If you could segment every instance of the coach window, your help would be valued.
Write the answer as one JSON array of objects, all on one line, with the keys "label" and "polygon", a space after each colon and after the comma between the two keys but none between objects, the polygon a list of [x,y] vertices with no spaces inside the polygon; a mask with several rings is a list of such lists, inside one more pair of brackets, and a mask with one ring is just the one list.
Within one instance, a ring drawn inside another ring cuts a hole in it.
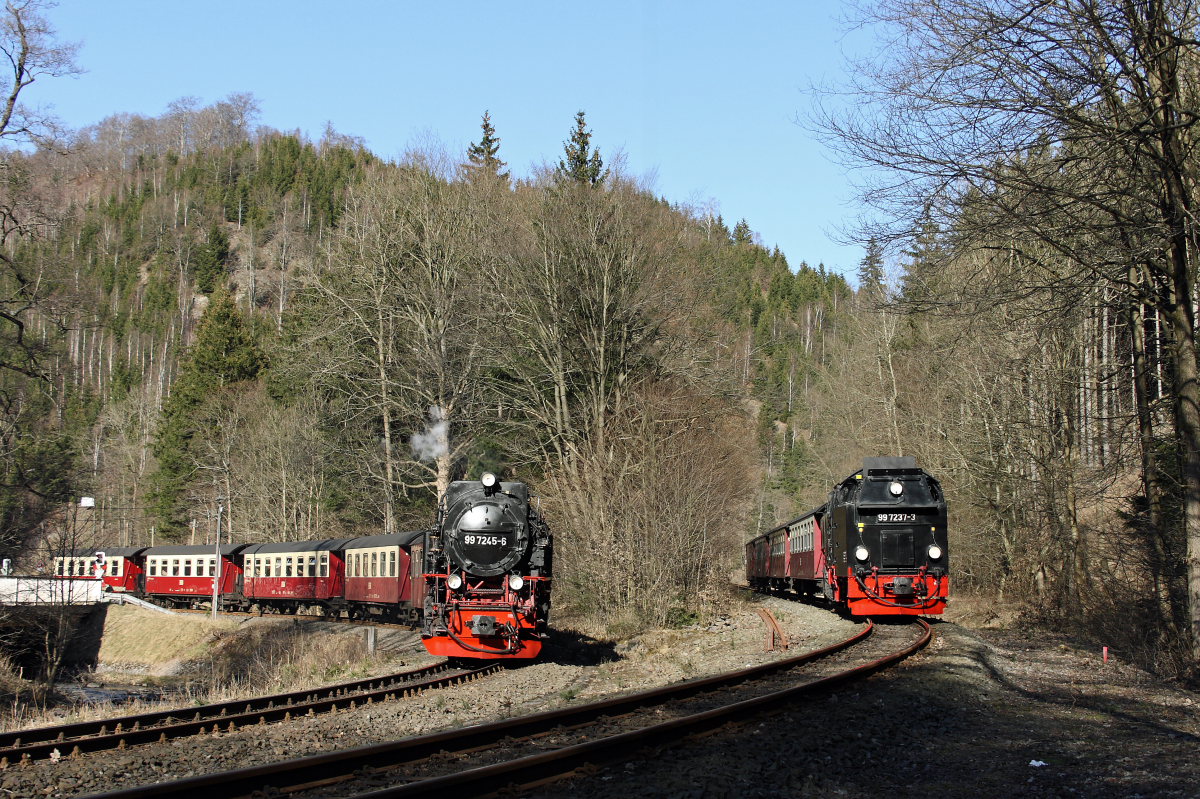
[{"label": "coach window", "polygon": [[321,553],[319,560],[319,571],[318,573],[320,577],[328,577],[328,559],[329,557],[327,553]]},{"label": "coach window", "polygon": [[263,558],[264,568],[264,576],[269,578],[274,575],[272,563],[272,559],[268,557],[269,558]]},{"label": "coach window", "polygon": [[111,562],[111,570],[110,572],[111,576],[117,577],[121,576],[122,564],[122,560],[118,558],[114,558]]},{"label": "coach window", "polygon": [[208,576],[212,577],[216,577],[216,571],[217,561],[215,556],[208,561]]},{"label": "coach window", "polygon": [[284,568],[285,566],[284,576],[289,577],[293,576],[293,557],[286,557],[284,560]]},{"label": "coach window", "polygon": [[388,576],[394,577],[397,576],[397,553],[393,550],[389,555],[390,567]]}]

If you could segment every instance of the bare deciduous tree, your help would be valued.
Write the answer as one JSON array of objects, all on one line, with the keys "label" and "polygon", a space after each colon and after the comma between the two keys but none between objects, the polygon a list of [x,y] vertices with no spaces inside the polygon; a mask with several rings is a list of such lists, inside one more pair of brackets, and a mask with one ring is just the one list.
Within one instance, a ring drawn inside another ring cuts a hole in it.
[{"label": "bare deciduous tree", "polygon": [[879,167],[863,196],[886,213],[887,221],[869,234],[893,241],[916,236],[929,215],[955,233],[946,261],[975,250],[988,266],[957,286],[958,297],[1004,304],[1041,293],[1065,312],[1082,287],[1105,285],[1127,304],[1155,308],[1169,340],[1173,429],[1178,436],[1193,663],[1200,660],[1200,371],[1197,366],[1194,311],[1197,253],[1195,136],[1200,80],[1197,64],[1197,7],[1189,0],[1110,3],[1099,0],[1057,0],[1053,2],[962,0],[931,5],[906,0],[884,0],[865,9],[864,18],[889,37],[875,60],[860,66],[861,79],[848,93],[855,111],[823,114],[819,125],[853,162]]}]

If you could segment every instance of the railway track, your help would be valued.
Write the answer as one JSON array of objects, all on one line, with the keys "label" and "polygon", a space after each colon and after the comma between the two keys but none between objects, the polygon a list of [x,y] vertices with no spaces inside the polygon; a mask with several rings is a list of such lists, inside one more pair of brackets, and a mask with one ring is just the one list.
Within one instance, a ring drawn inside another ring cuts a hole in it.
[{"label": "railway track", "polygon": [[[469,796],[497,791],[506,786],[530,787],[565,776],[582,767],[625,759],[647,747],[677,743],[680,739],[768,712],[804,695],[817,695],[901,661],[927,644],[932,634],[928,625],[920,620],[918,624],[890,629],[880,636],[873,624],[831,647],[751,668],[579,706],[352,749],[137,788],[95,794],[91,799],[140,799],[152,797],[240,797],[259,791],[277,791],[303,797],[335,796],[362,799],[425,796]],[[872,639],[879,642],[869,654],[861,654],[860,644]]]},{"label": "railway track", "polygon": [[58,726],[0,733],[0,766],[44,758],[56,759],[80,753],[124,748],[138,744],[167,740],[217,731],[232,731],[244,726],[261,724],[410,696],[425,690],[461,683],[498,670],[494,665],[465,669],[451,667],[447,661],[430,666],[385,676],[340,683],[320,688],[186,708],[152,712]]}]

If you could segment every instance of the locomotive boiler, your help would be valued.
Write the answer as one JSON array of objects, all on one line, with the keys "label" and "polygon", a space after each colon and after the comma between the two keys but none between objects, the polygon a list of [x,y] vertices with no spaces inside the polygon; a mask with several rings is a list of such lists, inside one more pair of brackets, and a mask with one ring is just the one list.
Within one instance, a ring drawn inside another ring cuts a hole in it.
[{"label": "locomotive boiler", "polygon": [[426,534],[423,547],[425,587],[422,638],[429,652],[439,656],[483,659],[530,659],[539,655],[549,616],[552,563],[552,536],[544,520],[531,503],[528,486],[519,482],[501,482],[490,472],[477,481],[457,481],[450,484],[441,503],[434,527]]}]

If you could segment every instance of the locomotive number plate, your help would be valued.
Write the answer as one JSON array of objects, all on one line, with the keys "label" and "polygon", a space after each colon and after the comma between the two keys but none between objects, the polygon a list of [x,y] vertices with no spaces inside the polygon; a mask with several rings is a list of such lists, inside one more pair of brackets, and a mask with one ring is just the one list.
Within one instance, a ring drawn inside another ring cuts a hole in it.
[{"label": "locomotive number plate", "polygon": [[917,518],[916,514],[890,513],[881,513],[877,515],[877,522],[882,523],[894,523],[915,522]]},{"label": "locomotive number plate", "polygon": [[463,537],[463,542],[465,545],[486,546],[507,546],[507,539],[505,536],[493,535],[474,535],[468,534]]}]

